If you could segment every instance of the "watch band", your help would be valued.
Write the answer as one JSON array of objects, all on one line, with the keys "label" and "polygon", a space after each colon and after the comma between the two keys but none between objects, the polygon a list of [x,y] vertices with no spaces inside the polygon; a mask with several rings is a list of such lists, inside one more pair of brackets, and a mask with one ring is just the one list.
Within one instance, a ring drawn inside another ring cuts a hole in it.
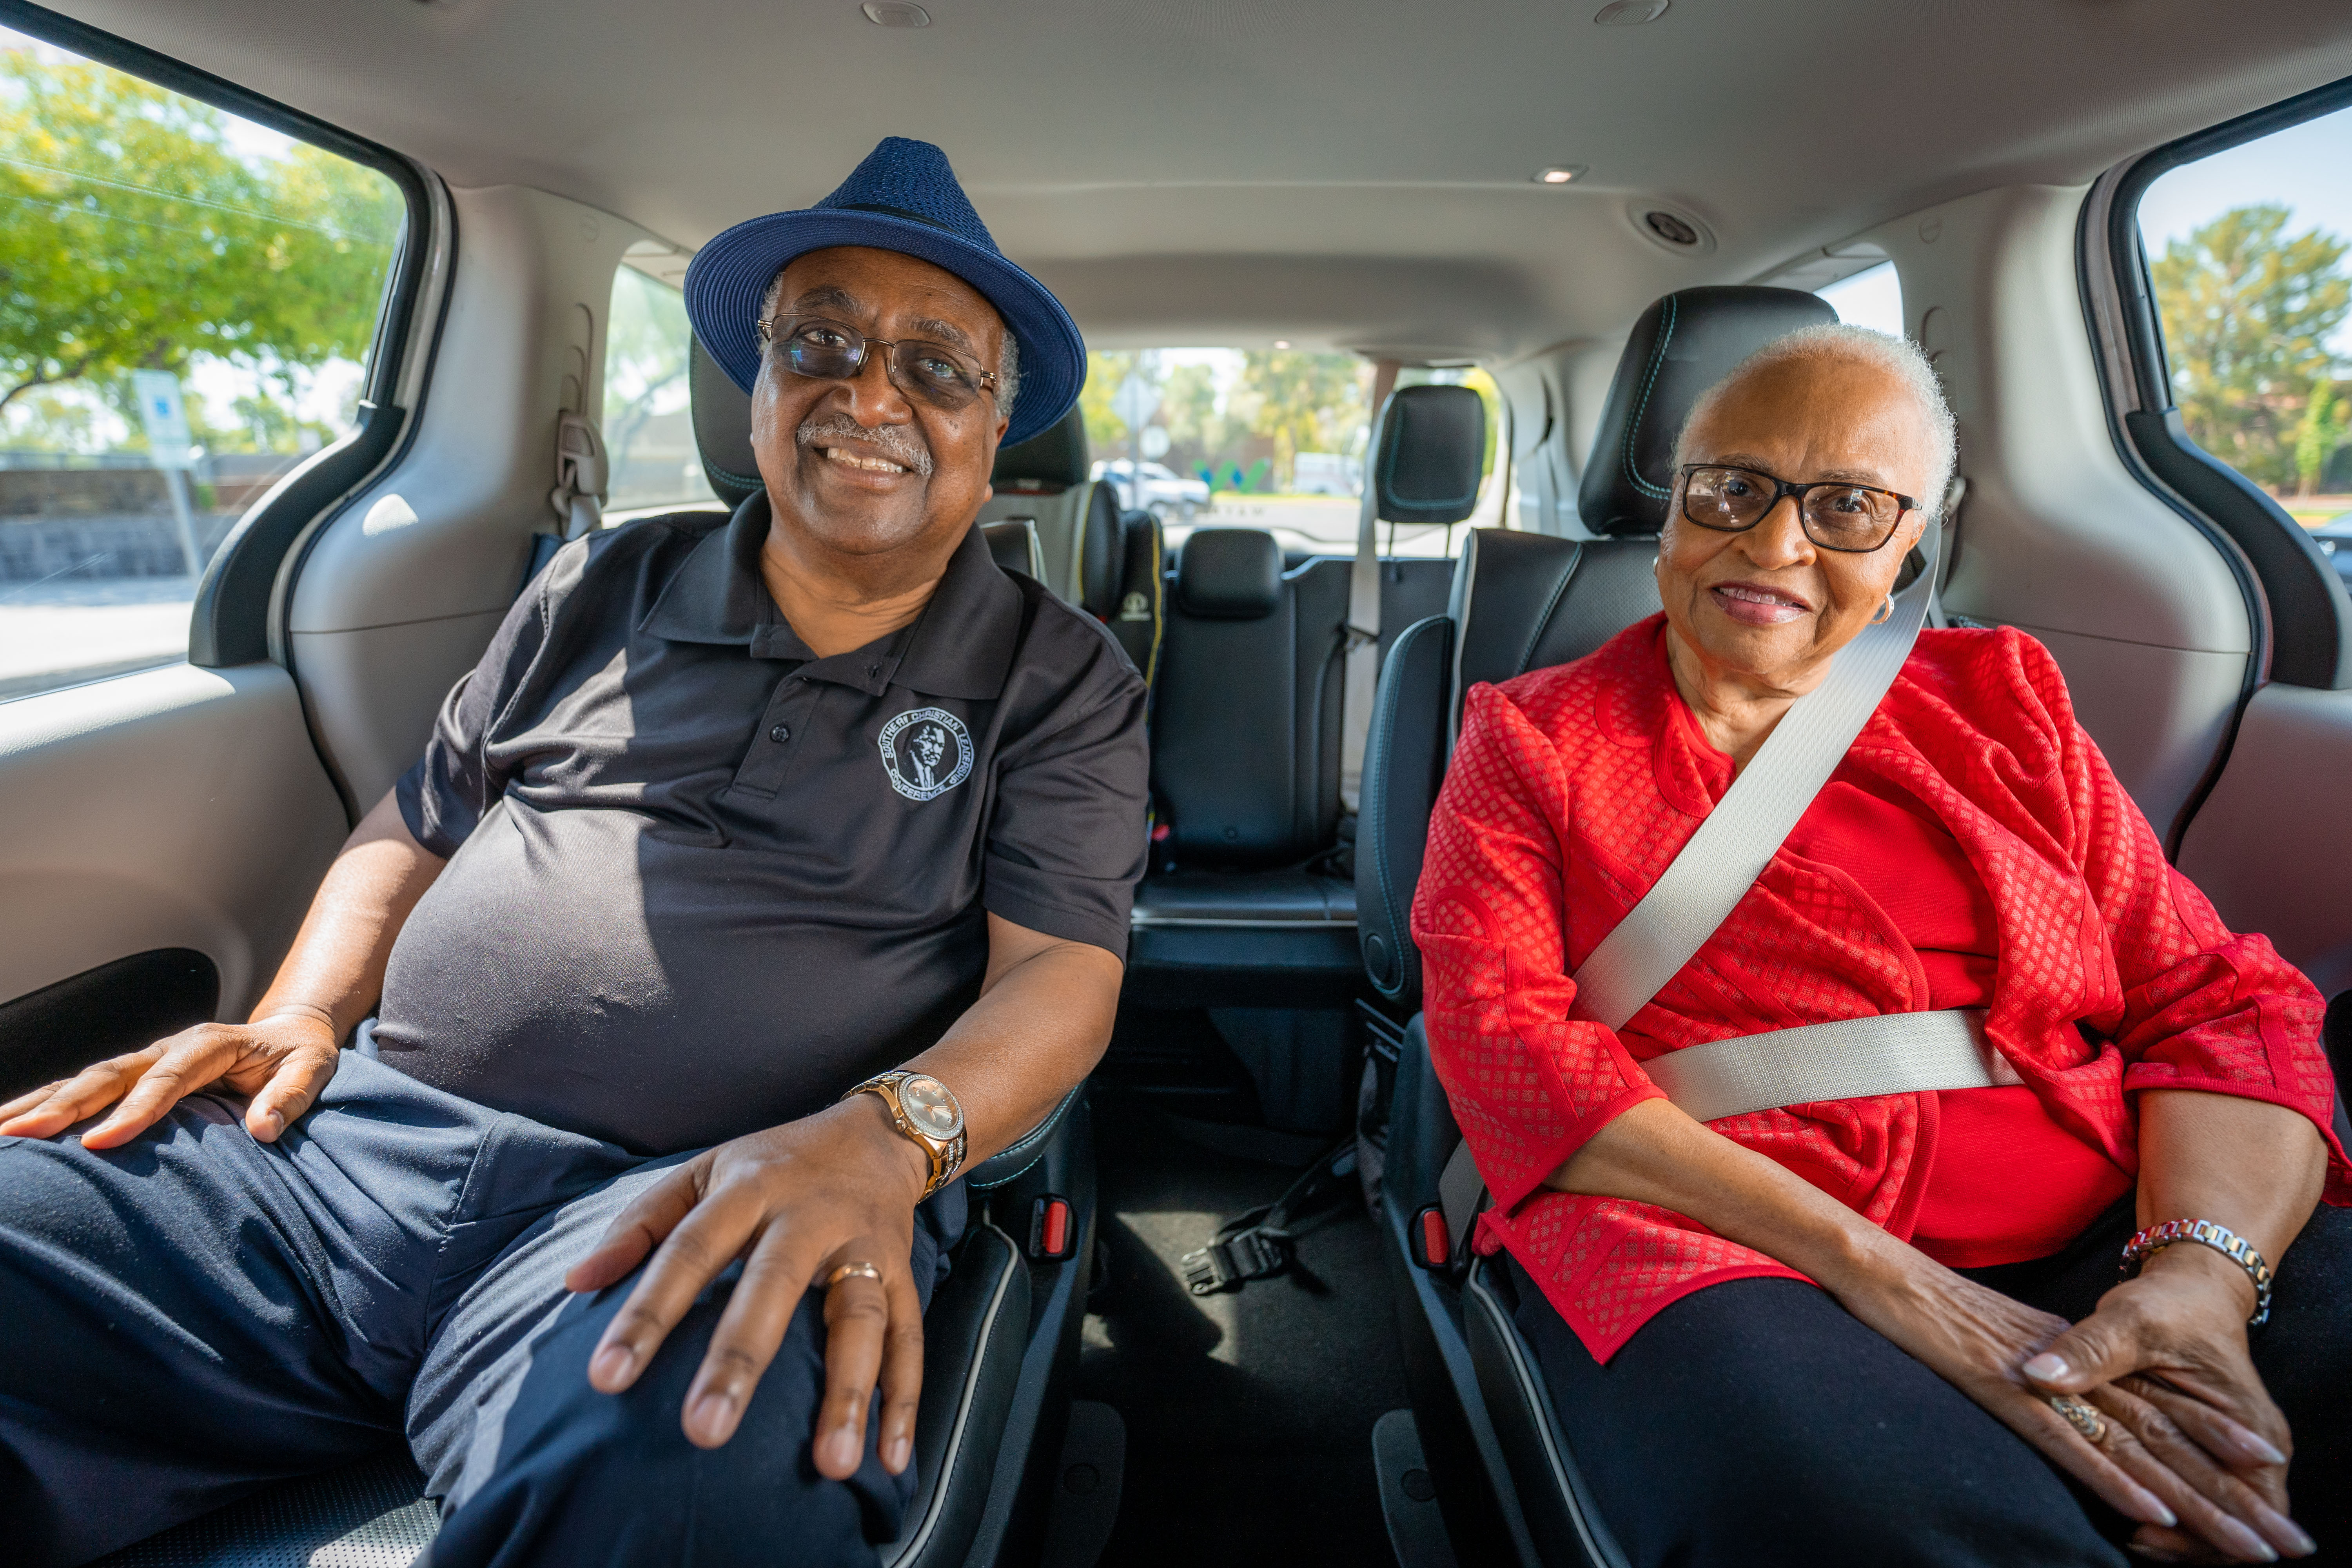
[{"label": "watch band", "polygon": [[2265,1323],[2271,1305],[2273,1271],[2262,1254],[2245,1240],[2225,1227],[2206,1220],[2173,1219],[2137,1232],[2126,1244],[2121,1257],[2119,1277],[2127,1279],[2135,1276],[2147,1258],[2163,1247],[2179,1242],[2193,1242],[2221,1253],[2246,1270],[2258,1294],[2256,1310],[2247,1322],[2250,1328]]},{"label": "watch band", "polygon": [[[933,1076],[902,1068],[881,1073],[854,1087],[840,1098],[845,1100],[861,1093],[872,1093],[884,1101],[898,1131],[924,1151],[930,1163],[930,1176],[918,1202],[929,1198],[953,1180],[964,1162],[969,1136],[963,1125],[961,1105],[948,1088]],[[957,1130],[951,1137],[941,1139],[917,1125],[900,1100],[900,1088],[907,1080],[918,1078],[927,1079],[957,1110]]]}]

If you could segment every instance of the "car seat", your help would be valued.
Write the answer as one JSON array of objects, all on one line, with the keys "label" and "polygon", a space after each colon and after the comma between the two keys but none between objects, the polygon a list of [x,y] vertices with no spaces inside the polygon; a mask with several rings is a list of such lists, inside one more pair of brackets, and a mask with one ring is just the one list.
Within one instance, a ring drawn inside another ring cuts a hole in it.
[{"label": "car seat", "polygon": [[1766,287],[1688,289],[1658,300],[1637,321],[1617,368],[1579,492],[1580,519],[1595,538],[1576,540],[1499,530],[1474,531],[1455,568],[1448,610],[1403,630],[1384,659],[1367,748],[1356,872],[1359,928],[1365,972],[1384,1006],[1373,1032],[1393,1064],[1379,1216],[1389,1247],[1417,1421],[1447,1519],[1459,1542],[1549,1568],[1617,1568],[1625,1559],[1593,1505],[1557,1424],[1533,1352],[1514,1326],[1517,1292],[1507,1270],[1474,1257],[1468,1245],[1481,1187],[1430,1060],[1420,1013],[1422,966],[1407,924],[1433,805],[1469,687],[1580,658],[1658,606],[1653,564],[1672,481],[1673,444],[1696,397],[1763,343],[1800,326],[1835,320],[1832,308],[1813,295]]}]

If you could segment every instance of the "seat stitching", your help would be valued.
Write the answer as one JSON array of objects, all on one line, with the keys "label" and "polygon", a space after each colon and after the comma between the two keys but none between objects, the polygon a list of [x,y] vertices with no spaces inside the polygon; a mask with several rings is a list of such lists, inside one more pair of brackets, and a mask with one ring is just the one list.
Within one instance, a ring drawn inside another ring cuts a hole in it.
[{"label": "seat stitching", "polygon": [[1541,615],[1537,620],[1514,669],[1513,675],[1527,673],[1542,637],[1559,608],[1572,580],[1581,564],[1582,546],[1580,542],[1561,574]]},{"label": "seat stitching", "polygon": [[1659,488],[1643,479],[1633,467],[1634,437],[1638,431],[1676,323],[1677,310],[1675,296],[1669,295],[1664,299],[1665,314],[1660,337],[1653,351],[1642,394],[1632,421],[1628,425],[1623,446],[1621,449],[1621,466],[1627,479],[1639,492],[1662,500],[1671,495],[1671,488]]}]

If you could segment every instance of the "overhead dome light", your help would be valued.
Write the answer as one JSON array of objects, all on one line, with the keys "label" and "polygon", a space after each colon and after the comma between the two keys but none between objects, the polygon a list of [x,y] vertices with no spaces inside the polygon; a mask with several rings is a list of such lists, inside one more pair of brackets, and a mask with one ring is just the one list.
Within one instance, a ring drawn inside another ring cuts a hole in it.
[{"label": "overhead dome light", "polygon": [[1549,165],[1530,176],[1534,182],[1548,185],[1563,185],[1580,178],[1589,171],[1586,165]]},{"label": "overhead dome light", "polygon": [[869,21],[878,26],[896,28],[922,28],[930,26],[931,17],[924,7],[908,0],[866,0],[860,8]]},{"label": "overhead dome light", "polygon": [[1276,350],[1289,350],[1292,346],[1291,341],[1286,339],[1276,339],[1273,345]]}]

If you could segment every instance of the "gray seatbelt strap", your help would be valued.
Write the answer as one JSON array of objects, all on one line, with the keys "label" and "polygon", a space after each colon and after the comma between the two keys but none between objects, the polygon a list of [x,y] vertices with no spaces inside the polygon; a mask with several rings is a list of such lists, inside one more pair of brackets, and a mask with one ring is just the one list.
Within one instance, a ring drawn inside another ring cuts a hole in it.
[{"label": "gray seatbelt strap", "polygon": [[1575,1014],[1618,1030],[1667,983],[1716,931],[1747,892],[1834,770],[1899,673],[1917,637],[1935,592],[1941,545],[1941,526],[1931,522],[1920,541],[1926,568],[1895,600],[1886,621],[1867,626],[1834,657],[1831,672],[1819,687],[1793,703],[1756,755],[1653,887],[1592,952],[1575,973]]},{"label": "gray seatbelt strap", "polygon": [[1340,794],[1344,810],[1356,812],[1360,798],[1362,764],[1378,680],[1378,640],[1381,630],[1380,560],[1376,538],[1380,502],[1375,474],[1387,402],[1398,374],[1399,362],[1385,360],[1376,363],[1372,393],[1372,435],[1366,450],[1356,551],[1350,574],[1343,680]]},{"label": "gray seatbelt strap", "polygon": [[1784,1106],[1904,1092],[2018,1085],[2023,1080],[1986,1038],[1982,1008],[1864,1016],[1721,1040],[1674,1050],[1643,1064],[1650,1078],[1679,1109],[1702,1122]]}]

